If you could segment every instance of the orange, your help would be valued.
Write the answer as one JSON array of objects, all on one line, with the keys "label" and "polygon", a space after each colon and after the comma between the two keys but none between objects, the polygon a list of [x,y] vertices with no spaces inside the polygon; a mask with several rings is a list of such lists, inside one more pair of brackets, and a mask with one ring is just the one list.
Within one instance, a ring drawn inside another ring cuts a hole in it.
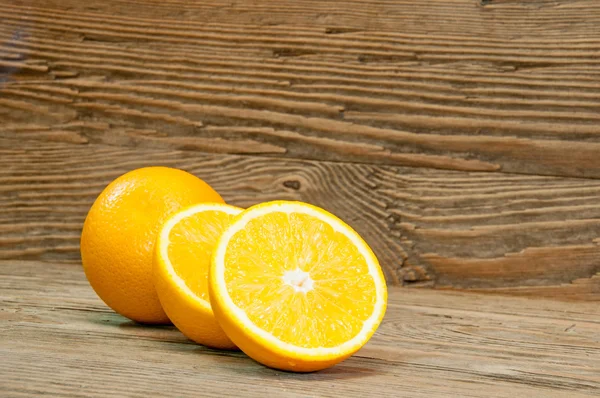
[{"label": "orange", "polygon": [[162,307],[175,326],[187,337],[196,342],[213,348],[230,349],[236,348],[217,323],[210,305],[208,291],[208,274],[213,250],[219,237],[233,219],[242,209],[224,204],[198,204],[177,212],[166,221],[159,233],[155,249],[154,266],[154,282]]},{"label": "orange", "polygon": [[202,202],[223,202],[222,198],[207,183],[184,171],[165,167],[149,167],[134,170],[123,175],[108,185],[95,201],[90,210],[85,221],[81,237],[81,253],[83,266],[87,279],[100,298],[110,307],[118,313],[137,322],[159,324],[170,322],[161,306],[152,281],[152,261],[154,244],[161,224],[173,213],[183,207]]},{"label": "orange", "polygon": [[352,228],[336,217],[322,209],[303,203],[277,201],[254,206],[239,215],[220,237],[214,251],[209,277],[209,291],[212,308],[219,323],[231,340],[249,356],[267,366],[284,370],[306,372],[327,368],[349,357],[358,350],[371,338],[384,316],[387,299],[387,290],[384,277],[376,257],[366,243]]}]

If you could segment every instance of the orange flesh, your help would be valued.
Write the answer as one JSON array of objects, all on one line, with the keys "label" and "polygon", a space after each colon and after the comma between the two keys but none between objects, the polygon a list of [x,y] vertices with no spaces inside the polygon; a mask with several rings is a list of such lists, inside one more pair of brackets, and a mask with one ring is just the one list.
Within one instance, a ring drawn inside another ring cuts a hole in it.
[{"label": "orange flesh", "polygon": [[209,302],[208,289],[208,274],[212,252],[220,235],[231,222],[234,216],[220,211],[206,211],[197,213],[183,219],[173,226],[169,234],[168,256],[175,273],[179,276],[196,296]]},{"label": "orange flesh", "polygon": [[231,238],[225,257],[225,279],[229,295],[236,306],[243,310],[254,324],[284,342],[303,348],[335,347],[353,338],[361,331],[363,324],[373,313],[376,300],[376,286],[369,272],[367,262],[347,236],[333,230],[326,222],[305,214],[276,212],[267,214],[252,220]]}]

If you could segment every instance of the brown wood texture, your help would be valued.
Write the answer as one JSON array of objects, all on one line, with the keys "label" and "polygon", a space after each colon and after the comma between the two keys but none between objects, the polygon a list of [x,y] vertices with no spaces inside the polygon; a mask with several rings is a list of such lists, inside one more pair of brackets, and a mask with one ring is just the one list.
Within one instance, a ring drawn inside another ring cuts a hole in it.
[{"label": "brown wood texture", "polygon": [[367,239],[380,259],[390,283],[600,301],[600,4],[595,0],[379,0],[375,1],[249,0],[136,0],[0,0],[0,258],[78,263],[78,238],[83,219],[96,194],[112,179],[132,168],[157,164],[185,168],[210,182],[232,203],[244,206],[271,199],[299,199],[323,206],[348,221]]},{"label": "brown wood texture", "polygon": [[[595,0],[503,0],[355,1],[289,0],[240,1],[74,0],[0,0],[1,66],[8,76],[0,100],[5,131],[25,135],[39,134],[58,139],[141,146],[178,146],[213,151],[417,166],[475,171],[496,171],[600,178],[600,4]],[[144,132],[129,134],[131,128]]]},{"label": "brown wood texture", "polygon": [[207,154],[169,149],[130,148],[89,143],[78,145],[0,138],[0,233],[0,258],[79,263],[79,235],[84,218],[93,200],[110,181],[128,170],[149,165],[163,165],[185,169],[206,180],[220,192],[229,203],[245,207],[268,200],[279,199],[307,201],[323,207],[344,219],[362,234],[378,256],[390,283],[471,289],[552,296],[568,299],[600,300],[600,294],[600,204],[600,181],[580,179],[434,170],[430,169],[270,158],[251,156]]},{"label": "brown wood texture", "polygon": [[242,354],[211,350],[192,343],[172,327],[148,327],[135,324],[109,310],[94,294],[80,269],[68,264],[48,263],[42,268],[38,262],[0,260],[0,354],[3,364],[0,368],[1,395],[10,397],[47,395],[69,397],[146,396],[211,397],[363,397],[367,396],[390,397],[525,397],[572,398],[597,396],[600,389],[600,309],[596,303],[568,303],[546,300],[394,288],[390,292],[388,312],[380,328],[372,340],[352,358],[328,370],[311,374],[282,373],[263,367]]}]

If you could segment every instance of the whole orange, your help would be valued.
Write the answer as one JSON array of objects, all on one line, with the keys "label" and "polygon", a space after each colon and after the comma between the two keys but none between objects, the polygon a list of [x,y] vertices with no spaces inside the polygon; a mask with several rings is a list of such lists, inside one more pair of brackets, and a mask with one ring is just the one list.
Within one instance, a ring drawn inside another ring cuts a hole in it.
[{"label": "whole orange", "polygon": [[123,175],[108,185],[95,201],[90,210],[85,221],[81,237],[81,252],[83,267],[87,278],[94,290],[103,301],[116,312],[137,322],[158,324],[170,322],[162,308],[153,284],[152,271],[153,250],[158,232],[163,222],[172,214],[183,207],[202,202],[224,203],[222,197],[205,182],[189,173],[176,169],[164,167],[150,167],[134,170]]}]

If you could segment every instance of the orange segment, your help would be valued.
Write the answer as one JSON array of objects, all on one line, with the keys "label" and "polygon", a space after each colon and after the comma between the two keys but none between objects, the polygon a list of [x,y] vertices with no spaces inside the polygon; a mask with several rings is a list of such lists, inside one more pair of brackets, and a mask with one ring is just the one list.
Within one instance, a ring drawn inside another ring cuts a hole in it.
[{"label": "orange segment", "polygon": [[173,215],[163,226],[158,238],[155,250],[154,269],[154,280],[159,299],[166,313],[176,327],[187,337],[197,342],[211,347],[231,349],[237,348],[227,337],[215,319],[209,302],[208,289],[208,275],[212,253],[218,239],[222,233],[241,209],[223,204],[202,204],[187,208]]},{"label": "orange segment", "polygon": [[168,257],[175,273],[197,297],[208,302],[208,273],[210,265],[210,261],[214,247],[223,230],[229,225],[238,211],[234,211],[231,215],[220,210],[222,209],[198,211],[202,208],[196,208],[194,212],[173,226],[169,234]]},{"label": "orange segment", "polygon": [[387,293],[384,278],[375,256],[358,234],[337,218],[321,209],[306,204],[293,202],[272,202],[253,207],[239,216],[221,237],[214,255],[210,278],[211,301],[217,318],[231,339],[250,356],[266,365],[287,370],[308,371],[321,369],[341,361],[364,345],[376,329],[385,311]]}]

